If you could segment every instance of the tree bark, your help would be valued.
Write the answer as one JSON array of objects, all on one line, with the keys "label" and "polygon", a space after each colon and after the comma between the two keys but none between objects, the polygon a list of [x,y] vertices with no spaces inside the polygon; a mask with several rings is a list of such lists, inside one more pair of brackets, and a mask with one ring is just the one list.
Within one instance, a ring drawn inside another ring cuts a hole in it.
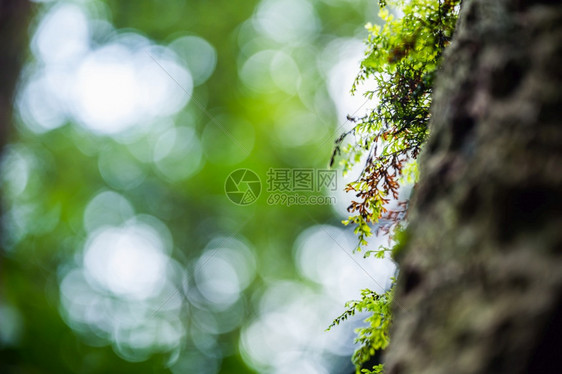
[{"label": "tree bark", "polygon": [[561,345],[562,317],[562,125],[562,2],[555,0],[465,0],[453,42],[446,52],[434,91],[431,136],[420,164],[422,176],[413,198],[406,244],[398,259],[401,269],[394,306],[394,318],[390,345],[386,353],[386,372],[390,374],[422,373],[435,374],[510,373],[562,373]]},{"label": "tree bark", "polygon": [[[8,136],[12,127],[13,101],[16,84],[19,77],[22,65],[28,50],[28,27],[31,16],[31,3],[27,0],[0,0],[0,111],[0,158],[2,155],[3,147],[8,141]],[[1,241],[4,227],[0,221],[0,241]],[[2,267],[2,249],[0,246],[0,272]],[[3,208],[1,200],[0,203],[0,217],[3,213]]]},{"label": "tree bark", "polygon": [[[0,157],[1,159],[4,146],[8,141],[8,135],[12,128],[13,100],[16,84],[19,77],[23,62],[28,50],[28,27],[32,14],[32,4],[27,0],[0,0],[0,116]],[[1,245],[4,228],[2,220],[0,218],[0,275],[3,269],[3,249]],[[0,217],[2,217],[4,209],[1,197],[0,195]],[[0,286],[0,306],[2,302],[3,288]]]},{"label": "tree bark", "polygon": [[2,49],[0,52],[0,151],[7,141],[7,137],[12,124],[13,94],[23,61],[28,52],[28,26],[31,13],[31,3],[27,0],[0,0],[0,45]]}]

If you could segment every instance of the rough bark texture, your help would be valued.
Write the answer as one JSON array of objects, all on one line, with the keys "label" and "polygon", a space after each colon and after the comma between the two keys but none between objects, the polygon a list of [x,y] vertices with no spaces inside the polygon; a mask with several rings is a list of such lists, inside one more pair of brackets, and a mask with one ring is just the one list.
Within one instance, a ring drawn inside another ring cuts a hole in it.
[{"label": "rough bark texture", "polygon": [[421,373],[435,374],[494,373],[562,373],[561,342],[562,312],[562,4],[559,0],[465,0],[454,40],[447,52],[435,90],[433,112],[432,135],[421,161],[422,177],[413,199],[408,238],[399,260],[401,273],[397,291],[391,343],[386,355],[386,372],[390,374]]}]

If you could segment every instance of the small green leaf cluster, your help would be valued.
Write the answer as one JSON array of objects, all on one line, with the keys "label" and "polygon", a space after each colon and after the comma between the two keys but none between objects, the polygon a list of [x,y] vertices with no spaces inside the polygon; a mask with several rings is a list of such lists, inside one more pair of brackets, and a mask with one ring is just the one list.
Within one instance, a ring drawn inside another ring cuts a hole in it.
[{"label": "small green leaf cluster", "polygon": [[362,368],[361,373],[366,374],[382,374],[384,371],[384,364],[379,364],[374,366],[373,366],[372,370],[368,369],[363,369]]},{"label": "small green leaf cluster", "polygon": [[[338,317],[333,322],[328,328],[328,330],[345,320],[359,312],[368,312],[369,316],[365,319],[366,325],[355,330],[358,337],[354,341],[361,346],[355,352],[352,357],[352,362],[355,364],[357,373],[377,373],[376,369],[362,369],[362,366],[367,362],[375,355],[376,351],[386,348],[389,343],[389,330],[391,322],[391,305],[394,291],[394,287],[380,295],[368,289],[361,290],[361,299],[351,301],[346,303],[346,310]],[[381,364],[378,370],[382,370]]]},{"label": "small green leaf cluster", "polygon": [[[379,222],[378,229],[388,233],[394,229],[396,225],[405,215],[405,210],[391,211],[387,208],[391,198],[398,199],[400,184],[404,179],[416,180],[417,174],[416,160],[429,134],[431,95],[434,78],[443,50],[452,37],[460,7],[461,0],[388,0],[379,2],[381,8],[379,15],[384,22],[383,26],[366,24],[369,33],[366,55],[361,65],[361,70],[352,87],[353,94],[359,85],[368,79],[374,79],[378,86],[375,90],[366,92],[365,96],[377,104],[365,117],[352,118],[356,125],[337,139],[332,160],[343,151],[347,156],[340,162],[345,173],[365,156],[365,163],[359,178],[346,186],[346,191],[355,193],[356,198],[347,209],[352,215],[342,223],[355,225],[355,232],[359,239],[358,250],[367,244],[367,238],[373,234],[370,224]],[[394,6],[404,14],[400,17],[395,17],[385,5]],[[351,134],[355,139],[344,146],[344,141]]]}]

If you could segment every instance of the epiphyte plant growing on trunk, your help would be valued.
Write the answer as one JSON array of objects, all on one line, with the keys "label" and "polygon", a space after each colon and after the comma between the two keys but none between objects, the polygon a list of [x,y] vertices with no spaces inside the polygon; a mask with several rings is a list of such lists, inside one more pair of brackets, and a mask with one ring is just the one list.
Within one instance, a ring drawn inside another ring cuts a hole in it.
[{"label": "epiphyte plant growing on trunk", "polygon": [[[378,223],[379,230],[389,232],[404,216],[407,206],[405,201],[399,205],[400,210],[388,210],[391,197],[398,200],[401,177],[415,175],[417,170],[415,162],[429,134],[431,95],[434,78],[444,49],[451,40],[460,7],[461,0],[379,0],[380,9],[379,16],[384,22],[383,26],[367,24],[368,35],[366,56],[362,62],[360,71],[352,87],[352,94],[365,80],[372,79],[376,82],[377,89],[364,94],[377,105],[366,115],[359,118],[351,118],[355,123],[352,129],[344,133],[336,140],[331,162],[332,165],[338,155],[346,154],[340,162],[345,174],[357,163],[365,159],[359,178],[346,186],[346,191],[355,193],[356,198],[347,209],[352,215],[343,223],[356,225],[355,231],[359,238],[359,248],[367,244],[367,238],[372,235],[371,224]],[[390,5],[404,14],[396,18],[389,9]],[[351,135],[354,140],[344,143]]]},{"label": "epiphyte plant growing on trunk", "polygon": [[[355,233],[358,237],[358,250],[367,245],[367,238],[380,232],[395,236],[397,243],[392,250],[394,255],[401,247],[399,234],[403,228],[408,206],[408,200],[397,201],[397,208],[389,209],[390,199],[398,200],[400,185],[406,180],[414,183],[417,178],[417,159],[429,135],[431,116],[432,87],[444,50],[451,40],[463,0],[379,0],[379,16],[383,22],[383,26],[366,24],[369,35],[366,41],[367,49],[360,70],[351,90],[354,94],[358,86],[370,78],[376,82],[376,89],[364,94],[376,105],[367,115],[357,118],[349,117],[354,123],[352,129],[343,133],[336,141],[331,160],[332,166],[338,156],[345,155],[339,162],[345,174],[359,162],[364,161],[359,177],[345,187],[346,191],[354,193],[355,197],[348,209],[351,216],[342,223],[355,225]],[[333,322],[330,328],[358,312],[367,312],[371,315],[365,320],[367,326],[358,329],[356,342],[360,345],[352,359],[358,373],[380,373],[383,369],[382,364],[363,368],[376,352],[388,346],[393,289],[381,295],[369,290],[362,291],[360,300],[347,303],[347,310]],[[366,252],[366,256],[373,252],[378,257],[382,257],[390,249],[381,247],[377,250]]]}]

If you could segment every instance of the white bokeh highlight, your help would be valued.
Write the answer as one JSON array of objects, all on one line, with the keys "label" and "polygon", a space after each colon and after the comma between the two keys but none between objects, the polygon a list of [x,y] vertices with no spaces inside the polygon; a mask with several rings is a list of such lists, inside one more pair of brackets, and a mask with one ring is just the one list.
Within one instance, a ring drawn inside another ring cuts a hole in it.
[{"label": "white bokeh highlight", "polygon": [[314,35],[320,26],[320,23],[313,6],[306,0],[266,0],[261,2],[256,11],[254,20],[257,30],[266,36],[280,43],[285,43],[298,42],[306,39]]},{"label": "white bokeh highlight", "polygon": [[103,287],[107,291],[122,297],[141,300],[154,296],[160,292],[166,279],[166,273],[167,257],[164,252],[163,242],[155,230],[143,224],[129,223],[122,227],[112,227],[104,228],[93,234],[86,245],[84,260],[84,268],[91,277],[94,285]]},{"label": "white bokeh highlight", "polygon": [[[293,254],[296,266],[301,275],[313,284],[299,282],[278,280],[268,285],[260,299],[259,315],[256,319],[243,328],[240,343],[241,353],[246,362],[261,372],[280,374],[295,372],[330,373],[330,364],[325,359],[327,353],[337,356],[349,357],[354,350],[353,341],[354,337],[349,328],[337,327],[328,332],[324,331],[336,317],[342,313],[345,302],[360,297],[360,290],[367,288],[377,292],[383,292],[391,286],[391,277],[395,275],[396,265],[389,259],[374,259],[364,260],[362,254],[351,252],[357,239],[350,231],[327,225],[315,225],[303,231],[295,241]],[[349,319],[346,324],[358,323],[361,317]]]},{"label": "white bokeh highlight", "polygon": [[[104,45],[95,45],[90,39],[90,30],[96,22],[89,20],[87,11],[76,4],[65,3],[54,7],[44,16],[33,37],[32,49],[38,61],[36,69],[25,78],[17,99],[17,106],[26,126],[35,132],[39,133],[53,130],[69,122],[76,122],[94,134],[103,135],[116,135],[133,128],[149,124],[160,118],[174,115],[186,105],[191,98],[194,82],[186,63],[190,62],[196,68],[198,81],[205,81],[214,69],[214,49],[202,39],[189,39],[181,52],[186,54],[185,48],[205,47],[205,61],[210,62],[210,67],[192,57],[184,61],[170,48],[156,45],[144,37],[133,33],[114,33]],[[194,56],[195,51],[189,50],[190,56]]]}]

